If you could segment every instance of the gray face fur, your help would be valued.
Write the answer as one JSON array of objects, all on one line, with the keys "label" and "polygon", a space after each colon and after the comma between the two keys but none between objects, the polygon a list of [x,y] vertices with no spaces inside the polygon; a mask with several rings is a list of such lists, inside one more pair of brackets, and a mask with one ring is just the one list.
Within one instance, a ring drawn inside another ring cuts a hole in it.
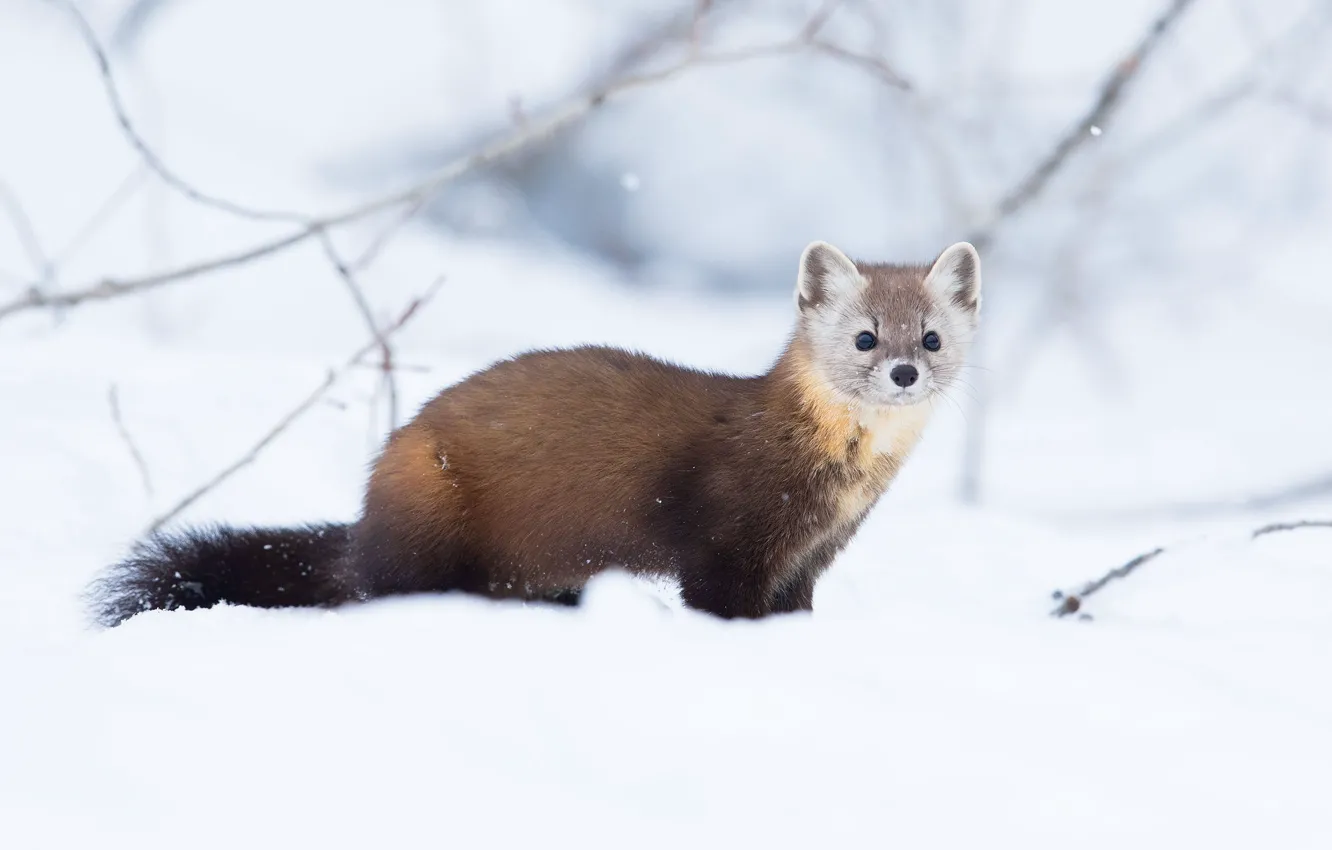
[{"label": "gray face fur", "polygon": [[[958,379],[978,323],[981,298],[980,261],[971,244],[960,241],[943,251],[932,265],[903,266],[854,263],[838,249],[824,242],[813,242],[803,252],[796,293],[800,333],[808,343],[816,370],[835,394],[850,403],[875,406],[916,404],[946,390]],[[875,344],[869,351],[858,350],[856,340],[863,331],[875,335]],[[922,341],[931,330],[939,336],[940,350],[930,352]],[[900,386],[914,367],[917,376],[912,384]],[[898,368],[898,382],[893,380],[893,369]]]}]

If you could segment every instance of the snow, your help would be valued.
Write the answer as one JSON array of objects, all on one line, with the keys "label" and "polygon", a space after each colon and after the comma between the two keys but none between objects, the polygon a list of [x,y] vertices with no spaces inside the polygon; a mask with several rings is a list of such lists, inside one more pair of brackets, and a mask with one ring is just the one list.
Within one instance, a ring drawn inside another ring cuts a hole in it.
[{"label": "snow", "polygon": [[[899,479],[816,591],[815,613],[730,624],[682,608],[674,589],[606,573],[575,610],[447,597],[398,600],[333,611],[147,612],[108,632],[88,627],[79,594],[155,517],[240,455],[367,338],[360,316],[316,246],[135,299],[0,320],[0,511],[0,847],[458,846],[463,847],[1332,847],[1332,678],[1332,530],[1317,527],[1250,538],[1267,521],[1332,517],[1332,498],[1190,516],[1161,506],[1239,500],[1332,470],[1328,269],[1329,155],[1324,136],[1299,159],[1303,193],[1267,187],[1258,207],[1284,216],[1246,229],[1224,201],[1281,176],[1276,158],[1236,158],[1215,192],[1194,191],[1177,158],[1147,169],[1123,199],[1128,216],[1168,216],[1181,249],[1131,267],[1123,228],[1088,237],[1087,256],[1122,275],[1122,291],[1096,308],[1094,329],[1033,323],[1020,309],[1049,234],[1076,227],[1066,206],[1014,228],[985,261],[988,385],[1002,400],[989,414],[984,503],[966,508],[955,499],[965,419],[979,370],[939,412]],[[881,141],[840,130],[869,96],[860,82],[832,91],[810,118],[799,72],[767,67],[700,73],[629,103],[588,133],[582,155],[601,159],[638,239],[665,247],[626,288],[623,268],[555,240],[406,230],[363,279],[377,316],[390,317],[441,273],[447,284],[398,339],[403,410],[492,360],[532,347],[594,342],[631,347],[705,368],[763,370],[790,330],[795,263],[805,243],[822,238],[867,256],[932,254],[956,239],[940,209],[877,201],[885,174],[857,172],[855,158]],[[583,3],[469,5],[464,19],[412,0],[375,5],[273,0],[242,14],[220,0],[169,5],[120,75],[145,132],[183,176],[220,195],[271,208],[334,209],[360,196],[328,168],[399,134],[502,119],[513,90],[535,105],[573,85],[629,24]],[[0,7],[0,177],[23,204],[44,247],[57,254],[134,168],[86,53],[61,14],[43,3]],[[271,523],[351,519],[385,424],[372,370],[357,370],[252,464],[185,513],[184,521]],[[220,254],[281,231],[198,209],[150,182],[60,266],[61,287]],[[1012,25],[1023,44],[1039,45],[1042,22],[1067,36],[1012,54],[1013,76],[1059,83],[1053,99],[1076,106],[1155,4],[1095,4],[1094,14],[1047,3]],[[1212,11],[1185,55],[1208,80],[1244,63],[1237,38]],[[1162,544],[1168,551],[1086,601],[1091,620],[1050,618],[1055,590],[1069,591]],[[724,273],[782,261],[770,287],[718,293],[685,268],[715,262]],[[8,220],[0,214],[0,269],[23,282],[36,272]],[[146,460],[149,493],[109,412],[113,384],[124,424]],[[474,37],[484,71],[462,50],[431,51],[444,29]],[[965,87],[984,70],[970,53],[943,81]],[[712,143],[684,140],[687,108],[706,118]],[[1127,119],[1094,143],[1107,148],[1143,131]],[[1141,115],[1173,114],[1177,89],[1140,108]],[[97,3],[88,12],[105,32],[117,3]],[[917,77],[939,59],[902,49]],[[0,303],[22,290],[0,274]],[[1205,161],[1230,155],[1220,132]],[[802,172],[780,151],[811,156]]]},{"label": "snow", "polygon": [[[960,520],[950,513],[911,515],[924,534],[897,548],[891,571],[873,563],[885,536],[868,534],[820,590],[818,615],[760,624],[725,624],[658,603],[636,583],[612,574],[595,583],[578,613],[454,600],[397,602],[337,613],[218,609],[186,615],[153,611],[108,634],[28,640],[5,663],[10,692],[23,695],[6,719],[5,828],[14,846],[53,846],[92,837],[109,846],[164,846],[189,834],[191,846],[226,846],[258,832],[269,847],[296,840],[334,844],[456,842],[469,846],[522,846],[530,842],[667,847],[706,836],[711,843],[962,846],[998,839],[1013,846],[1157,846],[1196,841],[1229,846],[1316,847],[1327,833],[1326,787],[1318,778],[1332,753],[1324,683],[1315,675],[1327,658],[1325,608],[1299,604],[1298,593],[1326,561],[1293,539],[1272,542],[1287,549],[1262,569],[1281,573],[1275,588],[1253,579],[1258,559],[1227,549],[1144,573],[1096,623],[1051,622],[1043,617],[1042,570],[1013,565],[987,582],[974,542],[942,547],[937,540]],[[1059,551],[1059,542],[1003,522],[975,520],[968,531],[1008,550]],[[1226,576],[1214,585],[1218,553]]]}]

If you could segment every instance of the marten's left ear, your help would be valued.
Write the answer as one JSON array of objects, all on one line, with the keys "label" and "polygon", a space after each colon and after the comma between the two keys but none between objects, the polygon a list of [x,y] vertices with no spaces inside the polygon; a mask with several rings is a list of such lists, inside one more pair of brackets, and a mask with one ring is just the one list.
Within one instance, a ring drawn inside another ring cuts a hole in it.
[{"label": "marten's left ear", "polygon": [[815,309],[843,295],[857,291],[865,285],[865,279],[852,261],[837,248],[825,242],[816,241],[809,244],[802,254],[796,291],[797,305],[801,311]]},{"label": "marten's left ear", "polygon": [[951,301],[952,305],[975,316],[979,313],[981,302],[981,285],[980,258],[974,246],[967,242],[958,242],[945,249],[936,260],[926,277],[925,286],[940,300]]}]

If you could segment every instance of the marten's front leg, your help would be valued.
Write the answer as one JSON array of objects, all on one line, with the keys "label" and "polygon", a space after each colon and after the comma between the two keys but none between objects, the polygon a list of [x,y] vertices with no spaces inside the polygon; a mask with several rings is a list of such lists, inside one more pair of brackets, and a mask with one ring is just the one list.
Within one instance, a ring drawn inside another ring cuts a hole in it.
[{"label": "marten's front leg", "polygon": [[812,611],[814,589],[817,573],[808,569],[803,569],[778,588],[773,595],[771,606],[772,613],[789,613],[797,611]]},{"label": "marten's front leg", "polygon": [[682,600],[689,606],[725,618],[759,618],[771,613],[770,596],[770,577],[758,558],[746,552],[724,553],[712,551],[681,569],[680,580]]},{"label": "marten's front leg", "polygon": [[840,539],[826,541],[818,545],[803,558],[793,572],[777,589],[773,597],[772,608],[773,612],[813,611],[814,589],[818,578],[824,573],[844,544]]}]

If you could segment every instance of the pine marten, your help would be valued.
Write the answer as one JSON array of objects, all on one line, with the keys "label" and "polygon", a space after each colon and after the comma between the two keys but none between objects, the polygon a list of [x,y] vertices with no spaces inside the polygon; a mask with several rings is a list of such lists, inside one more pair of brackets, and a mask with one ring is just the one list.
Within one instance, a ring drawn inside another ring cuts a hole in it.
[{"label": "pine marten", "polygon": [[813,242],[801,255],[795,294],[797,319],[786,347],[767,374],[746,378],[700,371],[606,346],[534,351],[497,363],[443,391],[391,435],[373,468],[358,522],[283,529],[217,528],[153,535],[93,585],[94,613],[101,624],[114,625],[142,610],[207,607],[222,602],[263,607],[326,606],[408,593],[460,591],[491,597],[575,604],[587,579],[607,567],[677,579],[684,604],[729,619],[811,610],[815,582],[851,537],[911,453],[938,399],[955,384],[977,326],[981,301],[980,259],[972,244],[956,242],[927,265],[858,264],[826,242]]}]

